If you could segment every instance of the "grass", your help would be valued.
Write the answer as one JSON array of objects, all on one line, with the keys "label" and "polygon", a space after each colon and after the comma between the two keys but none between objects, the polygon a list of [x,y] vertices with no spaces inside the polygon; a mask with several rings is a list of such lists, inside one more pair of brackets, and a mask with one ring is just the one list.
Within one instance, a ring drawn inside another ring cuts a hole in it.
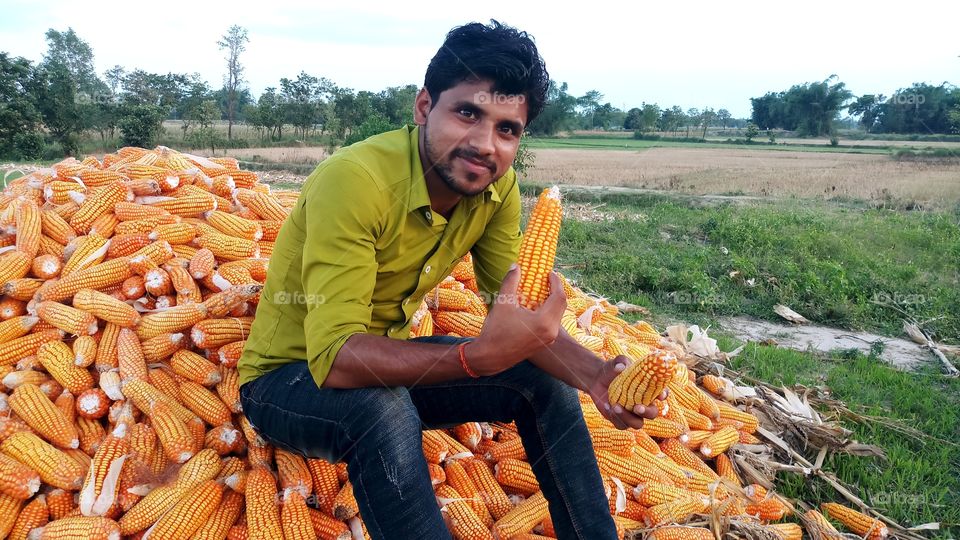
[{"label": "grass", "polygon": [[[938,520],[944,529],[937,537],[954,539],[960,530],[960,380],[943,378],[933,371],[911,373],[894,370],[871,356],[840,351],[830,355],[818,355],[752,344],[733,360],[731,367],[773,384],[827,385],[835,397],[844,401],[858,413],[892,419],[946,442],[920,440],[893,432],[881,426],[844,420],[843,424],[854,431],[854,438],[861,442],[880,446],[887,454],[886,460],[837,454],[827,458],[824,467],[853,489],[855,494],[882,513],[909,527]],[[779,489],[784,495],[814,504],[831,501],[842,501],[840,495],[824,482],[789,473],[780,473]],[[729,350],[738,345],[732,339],[721,339],[722,349]]]},{"label": "grass", "polygon": [[[894,303],[926,326],[941,341],[960,344],[960,213],[902,212],[837,204],[794,201],[767,203],[701,205],[692,200],[658,195],[591,195],[571,193],[566,200],[603,201],[605,212],[635,217],[598,222],[565,220],[560,240],[559,264],[569,265],[568,273],[596,291],[664,313],[697,318],[733,315],[749,315],[778,321],[771,308],[780,302],[815,322],[835,327],[870,330],[887,335],[901,335],[902,315],[894,309],[877,305],[874,301]],[[538,193],[538,187],[524,186],[527,193]]]},{"label": "grass", "polygon": [[[591,199],[615,219],[591,222],[564,219],[557,264],[584,288],[650,308],[659,328],[676,319],[705,326],[721,315],[748,314],[773,320],[772,305],[781,301],[817,322],[837,326],[867,328],[890,335],[900,335],[900,314],[870,303],[871,296],[884,291],[891,299],[908,300],[910,294],[922,294],[924,301],[902,306],[920,319],[942,317],[929,325],[943,340],[960,341],[958,266],[960,259],[960,214],[882,211],[825,203],[702,206],[676,197],[649,195],[616,195]],[[898,371],[870,356],[844,350],[826,355],[748,344],[730,367],[776,385],[825,385],[854,411],[896,420],[943,441],[960,441],[960,381],[942,378],[932,362],[927,370],[915,373]],[[841,455],[829,456],[825,466],[881,512],[908,526],[940,520],[945,530],[932,536],[953,539],[960,533],[960,445],[930,440],[918,440],[875,425],[842,421],[860,442],[878,445],[887,452],[887,460]],[[782,494],[811,503],[843,500],[827,483],[781,472],[778,484]],[[741,344],[734,339],[720,334],[720,349],[729,351]],[[568,208],[584,196],[568,195]],[[531,195],[539,189],[525,184],[523,191]],[[744,278],[757,280],[751,288]]]}]

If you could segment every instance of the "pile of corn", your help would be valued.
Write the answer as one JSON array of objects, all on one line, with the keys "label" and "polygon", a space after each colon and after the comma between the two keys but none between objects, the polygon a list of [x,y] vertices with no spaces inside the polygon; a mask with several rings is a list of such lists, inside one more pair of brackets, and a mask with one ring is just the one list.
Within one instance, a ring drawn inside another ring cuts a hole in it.
[{"label": "pile of corn", "polygon": [[[0,198],[0,520],[0,539],[153,539],[345,539],[366,537],[344,464],[304,458],[267,445],[248,424],[240,408],[236,365],[255,311],[274,240],[298,193],[271,190],[230,158],[206,159],[159,147],[152,151],[129,147],[102,158],[71,159],[9,182]],[[701,514],[744,515],[762,525],[783,519],[791,512],[784,500],[756,485],[742,487],[726,452],[737,442],[756,442],[757,417],[717,398],[727,380],[707,377],[698,384],[681,362],[665,383],[671,391],[658,417],[639,430],[616,430],[585,397],[581,400],[602,473],[609,482],[610,510],[621,530],[660,526],[654,538],[713,538],[708,530],[678,525]],[[441,508],[456,538],[552,538],[548,509],[513,426],[472,423],[423,433],[423,447]],[[606,359],[621,354],[640,360],[657,351],[681,352],[645,323],[627,324],[609,302],[589,297],[564,280],[569,303],[562,325],[585,346]],[[479,298],[468,257],[426,298],[417,314],[414,335],[477,335],[487,310]],[[827,513],[859,534],[879,538],[885,531],[880,524],[840,506],[827,506]],[[801,538],[802,530],[795,522],[767,525],[783,538]],[[838,533],[816,512],[808,515],[829,535]]]}]

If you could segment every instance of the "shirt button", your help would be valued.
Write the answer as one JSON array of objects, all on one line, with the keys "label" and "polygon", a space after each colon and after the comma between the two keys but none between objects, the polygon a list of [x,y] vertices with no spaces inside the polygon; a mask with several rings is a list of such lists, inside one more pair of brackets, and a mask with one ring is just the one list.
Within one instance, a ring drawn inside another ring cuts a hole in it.
[{"label": "shirt button", "polygon": [[426,210],[424,214],[427,220],[431,220],[431,212]]},{"label": "shirt button", "polygon": [[427,265],[424,270],[426,272],[424,273],[429,273],[431,271],[432,267],[429,265]]}]

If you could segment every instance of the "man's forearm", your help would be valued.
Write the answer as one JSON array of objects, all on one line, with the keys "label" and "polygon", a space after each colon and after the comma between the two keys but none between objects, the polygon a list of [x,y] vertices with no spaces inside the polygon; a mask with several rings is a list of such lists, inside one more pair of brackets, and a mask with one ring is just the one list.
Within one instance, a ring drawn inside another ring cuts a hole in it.
[{"label": "man's forearm", "polygon": [[561,328],[556,340],[550,345],[544,348],[529,358],[530,362],[554,377],[581,391],[587,391],[588,387],[593,381],[604,361],[587,349]]},{"label": "man's forearm", "polygon": [[457,346],[452,345],[399,340],[377,335],[358,333],[349,337],[339,351],[333,365],[322,386],[333,388],[352,388],[376,386],[411,386],[417,384],[431,384],[467,376],[460,364]]}]

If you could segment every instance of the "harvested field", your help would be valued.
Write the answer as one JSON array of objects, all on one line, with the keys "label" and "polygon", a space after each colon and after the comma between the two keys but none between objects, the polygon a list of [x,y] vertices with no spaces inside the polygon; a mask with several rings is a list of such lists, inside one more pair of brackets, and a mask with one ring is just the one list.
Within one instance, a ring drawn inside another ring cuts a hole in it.
[{"label": "harvested field", "polygon": [[652,148],[644,151],[535,149],[535,165],[527,176],[529,180],[542,183],[556,182],[566,184],[619,186],[676,191],[693,194],[729,194],[826,199],[855,199],[901,206],[915,203],[925,207],[948,207],[960,201],[960,164],[945,162],[898,162],[882,155],[725,149]]}]

